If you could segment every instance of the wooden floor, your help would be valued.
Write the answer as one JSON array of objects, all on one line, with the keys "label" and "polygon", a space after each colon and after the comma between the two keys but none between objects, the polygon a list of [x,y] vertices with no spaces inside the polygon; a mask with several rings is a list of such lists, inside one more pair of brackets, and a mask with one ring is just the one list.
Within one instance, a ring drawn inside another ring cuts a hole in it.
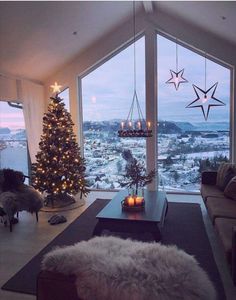
[{"label": "wooden floor", "polygon": [[[36,223],[35,216],[25,212],[20,213],[20,222],[12,228],[14,232],[10,233],[9,229],[0,224],[0,287],[10,278],[44,247],[56,236],[62,231],[76,218],[97,198],[111,199],[114,193],[110,192],[91,192],[84,206],[75,209],[64,211],[63,214],[69,222],[53,226],[50,226],[47,221],[55,213],[47,212],[39,212],[39,223]],[[200,196],[194,195],[184,195],[168,194],[168,200],[176,202],[187,202],[200,203],[202,209],[204,222],[214,254],[223,282],[226,292],[227,300],[236,300],[236,287],[233,286],[232,282],[224,256],[214,232],[212,225],[208,217]],[[35,296],[0,290],[0,300],[36,300]]]}]

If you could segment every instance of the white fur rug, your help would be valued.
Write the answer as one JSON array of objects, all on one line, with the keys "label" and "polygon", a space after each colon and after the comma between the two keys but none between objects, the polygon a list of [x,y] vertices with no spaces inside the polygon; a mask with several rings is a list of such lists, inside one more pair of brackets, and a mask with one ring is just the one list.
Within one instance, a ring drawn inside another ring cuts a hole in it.
[{"label": "white fur rug", "polygon": [[84,300],[194,300],[211,300],[216,299],[216,295],[215,290],[207,275],[200,267],[195,259],[191,256],[173,246],[166,246],[156,243],[146,243],[120,239],[115,237],[97,237],[88,241],[84,241],[71,246],[56,249],[46,255],[42,263],[43,270],[55,271],[66,274],[76,274],[77,278],[76,283],[78,296]]}]

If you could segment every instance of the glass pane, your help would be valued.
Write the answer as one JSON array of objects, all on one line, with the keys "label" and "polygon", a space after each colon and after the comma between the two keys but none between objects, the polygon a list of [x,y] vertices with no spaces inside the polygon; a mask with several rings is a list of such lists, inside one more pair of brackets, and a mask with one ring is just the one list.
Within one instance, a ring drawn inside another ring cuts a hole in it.
[{"label": "glass pane", "polygon": [[65,103],[65,107],[69,113],[70,111],[70,107],[69,92],[69,88],[66,88],[66,89],[59,93],[58,96],[63,99],[64,105]]},{"label": "glass pane", "polygon": [[[84,153],[87,164],[87,173],[92,188],[111,189],[120,187],[119,181],[124,170],[126,163],[124,156],[127,157],[130,150],[134,157],[145,162],[146,148],[145,139],[141,138],[118,138],[117,132],[120,127],[120,122],[127,118],[134,92],[134,67],[133,62],[134,56],[133,52],[135,48],[131,45],[82,79],[83,118],[84,146]],[[137,93],[139,101],[143,113],[145,116],[145,61],[144,38],[140,38],[136,43],[136,57]]]},{"label": "glass pane", "polygon": [[199,191],[200,179],[200,175],[201,171],[207,168],[213,169],[218,167],[219,162],[229,159],[229,150],[230,142],[229,138],[230,118],[230,70],[210,60],[206,60],[206,90],[218,81],[218,85],[215,94],[216,98],[224,102],[226,106],[211,107],[207,121],[205,121],[202,111],[200,107],[192,108],[185,107],[197,98],[192,85],[193,84],[205,90],[205,58],[202,56],[181,46],[178,46],[178,70],[185,69],[183,77],[187,79],[189,83],[181,83],[177,92],[173,84],[166,84],[166,81],[171,78],[170,69],[176,72],[176,43],[158,35],[157,45],[158,47],[158,168],[165,182],[166,190],[177,191]]},{"label": "glass pane", "polygon": [[0,101],[0,168],[11,168],[15,170],[22,171],[26,175],[28,175],[28,161],[27,144],[24,118],[22,109],[17,108],[9,106],[7,102]]}]

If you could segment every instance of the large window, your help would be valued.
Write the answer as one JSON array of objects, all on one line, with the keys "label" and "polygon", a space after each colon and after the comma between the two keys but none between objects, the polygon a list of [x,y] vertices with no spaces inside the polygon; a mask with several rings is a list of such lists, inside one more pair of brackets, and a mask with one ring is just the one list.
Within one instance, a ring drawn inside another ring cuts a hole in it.
[{"label": "large window", "polygon": [[23,112],[21,105],[18,105],[14,102],[12,107],[6,102],[0,101],[0,168],[11,168],[15,170],[22,171],[26,175],[28,175],[28,155],[27,144],[24,119]]},{"label": "large window", "polygon": [[194,84],[203,89],[205,84],[205,57],[178,45],[178,59],[179,69],[185,68],[184,76],[189,82],[181,84],[178,90],[175,90],[174,85],[165,83],[170,77],[170,69],[175,71],[176,61],[176,43],[169,40],[158,34],[157,42],[158,52],[158,159],[158,169],[162,176],[167,190],[178,191],[199,191],[200,172],[207,168],[216,168],[220,161],[229,160],[230,148],[229,130],[230,126],[230,70],[208,59],[206,71],[206,86],[208,90],[215,82],[219,82],[215,94],[216,98],[224,102],[227,106],[211,107],[207,121],[205,121],[202,113],[201,108],[185,108],[188,104],[197,98],[192,86]]},{"label": "large window", "polygon": [[[90,182],[90,186],[94,188],[111,189],[120,187],[119,181],[124,170],[126,162],[125,158],[129,157],[131,151],[132,155],[139,160],[145,161],[146,148],[145,139],[124,138],[122,139],[118,138],[117,134],[121,121],[126,119],[132,100],[134,89],[133,45],[131,45],[90,73],[82,79],[83,121],[84,143],[84,154],[87,164],[87,171]],[[136,43],[137,92],[142,111],[145,115],[145,61],[144,38],[140,38]]]}]

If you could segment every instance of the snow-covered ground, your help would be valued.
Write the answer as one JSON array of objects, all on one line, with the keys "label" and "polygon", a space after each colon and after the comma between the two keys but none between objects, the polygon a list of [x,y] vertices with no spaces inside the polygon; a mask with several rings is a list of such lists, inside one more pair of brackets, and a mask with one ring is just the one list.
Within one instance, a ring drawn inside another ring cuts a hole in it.
[{"label": "snow-covered ground", "polygon": [[[229,158],[229,136],[227,132],[218,132],[214,138],[204,133],[197,135],[193,133],[183,137],[178,134],[161,134],[158,138],[158,171],[164,182],[166,190],[173,191],[199,191],[200,176],[199,169],[200,161],[207,159],[217,159],[218,156]],[[122,152],[125,148],[131,150],[134,157],[145,162],[146,150],[146,146],[145,139],[120,139],[114,135],[112,144],[107,143],[105,135],[100,131],[99,136],[95,133],[93,137],[90,131],[90,140],[86,139],[85,152],[88,168],[88,177],[92,187],[110,189],[108,188],[120,187],[119,182],[122,178],[121,174],[124,173],[126,161],[122,158]],[[167,157],[171,157],[171,161],[167,163]],[[99,156],[102,162],[94,158]],[[84,133],[86,138],[86,131]],[[93,147],[95,143],[96,147]]]},{"label": "snow-covered ground", "polygon": [[[166,190],[173,191],[195,191],[199,190],[200,175],[199,168],[201,160],[210,159],[212,160],[218,157],[229,157],[229,134],[226,132],[217,132],[216,136],[212,137],[202,132],[197,135],[193,133],[182,136],[178,134],[160,134],[158,137],[158,171],[164,183]],[[90,130],[84,131],[85,141],[85,145],[84,150],[87,167],[87,177],[92,188],[112,189],[120,187],[119,181],[122,181],[122,174],[124,173],[126,162],[122,156],[122,152],[126,149],[130,150],[135,158],[145,163],[146,151],[146,143],[145,139],[126,138],[122,139],[118,138],[115,132],[109,131],[109,125],[105,131],[101,130],[93,131]],[[22,170],[26,175],[28,170],[27,157],[27,151],[25,139],[25,131],[17,131],[10,134],[4,134],[0,135],[0,142],[3,142],[0,152],[0,168],[9,167],[18,170]],[[7,139],[11,141],[6,143]]]}]

